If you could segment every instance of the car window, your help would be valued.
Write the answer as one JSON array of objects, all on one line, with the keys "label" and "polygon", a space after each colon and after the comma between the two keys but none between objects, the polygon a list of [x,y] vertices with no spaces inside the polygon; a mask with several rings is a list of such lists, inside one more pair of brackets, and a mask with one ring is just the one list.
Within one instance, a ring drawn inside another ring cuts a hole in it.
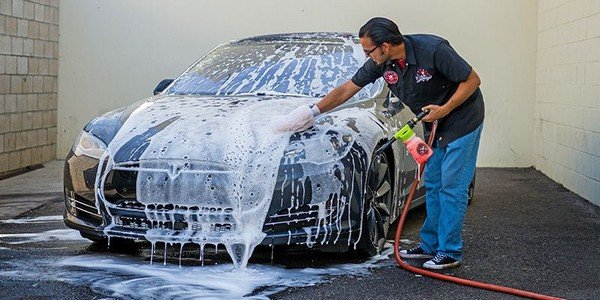
[{"label": "car window", "polygon": [[[219,47],[206,55],[176,79],[166,94],[199,95],[236,95],[266,91],[271,93],[296,94],[312,97],[321,97],[334,88],[350,79],[366,59],[360,46],[355,44],[327,43],[253,43],[249,44],[229,44]],[[369,84],[353,98],[358,99],[370,98],[379,93],[383,83],[379,80],[374,84]]]}]

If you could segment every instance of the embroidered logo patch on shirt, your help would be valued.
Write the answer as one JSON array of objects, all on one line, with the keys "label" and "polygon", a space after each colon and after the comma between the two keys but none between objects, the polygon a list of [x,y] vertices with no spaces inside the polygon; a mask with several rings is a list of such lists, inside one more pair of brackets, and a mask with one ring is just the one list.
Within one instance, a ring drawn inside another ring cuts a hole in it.
[{"label": "embroidered logo patch on shirt", "polygon": [[385,71],[383,75],[384,80],[389,84],[396,84],[398,81],[398,75],[396,72],[387,70],[389,71]]},{"label": "embroidered logo patch on shirt", "polygon": [[415,78],[417,83],[429,81],[432,77],[429,72],[426,69],[422,68],[421,68],[416,71],[416,73]]}]

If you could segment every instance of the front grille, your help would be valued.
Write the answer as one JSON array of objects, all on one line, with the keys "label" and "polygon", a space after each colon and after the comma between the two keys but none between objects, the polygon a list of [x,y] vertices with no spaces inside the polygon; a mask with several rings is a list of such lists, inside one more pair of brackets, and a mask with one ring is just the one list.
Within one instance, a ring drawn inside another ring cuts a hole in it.
[{"label": "front grille", "polygon": [[227,186],[227,176],[235,172],[231,167],[218,163],[201,161],[175,160],[149,160],[140,162],[118,164],[110,166],[103,171],[102,179],[103,193],[100,195],[107,204],[107,208],[112,221],[108,233],[117,235],[124,234],[144,235],[148,238],[156,234],[181,239],[210,239],[224,233],[235,231],[238,225],[233,215],[234,210],[227,197],[229,193],[222,187]]},{"label": "front grille", "polygon": [[294,207],[282,209],[267,218],[264,227],[268,232],[277,232],[284,231],[295,228],[302,228],[309,227],[324,226],[336,223],[339,217],[338,206],[332,205],[333,201],[327,201],[321,209],[319,205],[303,205],[298,207]]},{"label": "front grille", "polygon": [[119,217],[115,217],[115,225],[122,228],[126,228],[138,230],[159,229],[164,229],[176,231],[181,231],[190,230],[196,232],[205,232],[216,233],[227,232],[235,230],[236,228],[235,224],[231,223],[220,224],[220,223],[211,224],[194,222],[176,221],[175,222],[169,221],[151,221],[145,218],[127,217]]},{"label": "front grille", "polygon": [[145,205],[128,199],[129,200],[119,201],[116,206],[110,208],[111,215],[113,215],[114,225],[126,229],[144,230],[151,229],[167,229],[177,231],[189,230],[213,234],[236,230],[236,224],[233,215],[233,208],[187,206],[154,204]]}]

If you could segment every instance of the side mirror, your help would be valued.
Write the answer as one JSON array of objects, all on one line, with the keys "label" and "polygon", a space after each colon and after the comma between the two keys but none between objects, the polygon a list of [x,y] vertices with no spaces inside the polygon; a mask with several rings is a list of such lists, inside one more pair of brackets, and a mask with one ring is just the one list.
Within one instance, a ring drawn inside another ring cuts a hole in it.
[{"label": "side mirror", "polygon": [[165,88],[171,84],[174,80],[175,79],[164,79],[158,83],[153,92],[154,95],[156,95],[160,93],[165,90]]}]

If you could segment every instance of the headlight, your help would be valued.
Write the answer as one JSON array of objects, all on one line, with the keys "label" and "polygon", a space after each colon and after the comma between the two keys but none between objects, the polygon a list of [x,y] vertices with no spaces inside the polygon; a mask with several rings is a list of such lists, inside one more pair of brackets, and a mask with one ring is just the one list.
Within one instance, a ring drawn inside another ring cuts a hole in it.
[{"label": "headlight", "polygon": [[99,159],[106,150],[106,145],[100,140],[84,130],[83,130],[77,139],[73,146],[73,151],[76,156],[84,155],[92,158]]}]

